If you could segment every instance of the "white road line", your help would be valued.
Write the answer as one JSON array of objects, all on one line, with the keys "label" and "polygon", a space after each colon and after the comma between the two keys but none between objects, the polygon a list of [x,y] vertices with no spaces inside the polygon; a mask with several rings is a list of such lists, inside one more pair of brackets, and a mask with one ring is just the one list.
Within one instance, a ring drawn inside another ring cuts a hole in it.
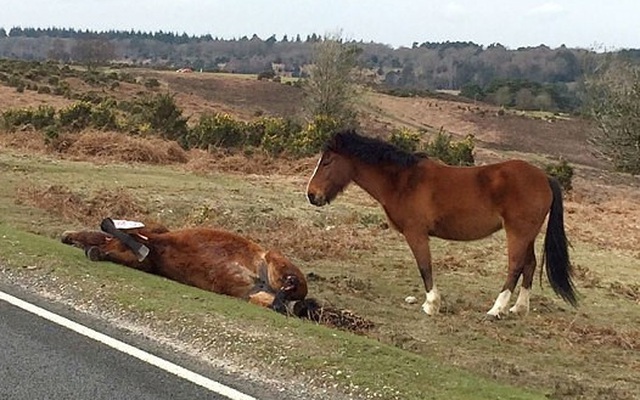
[{"label": "white road line", "polygon": [[233,400],[258,400],[252,397],[220,383],[210,379],[135,347],[101,333],[27,302],[6,293],[0,291],[0,299],[31,313],[99,342],[119,351],[139,359],[145,362],[205,388],[209,390]]}]

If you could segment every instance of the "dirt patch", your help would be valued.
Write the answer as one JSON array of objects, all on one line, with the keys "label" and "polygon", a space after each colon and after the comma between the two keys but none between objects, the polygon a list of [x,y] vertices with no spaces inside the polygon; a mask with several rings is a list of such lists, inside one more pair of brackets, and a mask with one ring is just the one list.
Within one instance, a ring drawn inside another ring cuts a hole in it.
[{"label": "dirt patch", "polygon": [[373,322],[362,317],[350,310],[335,308],[327,303],[321,304],[316,299],[308,299],[296,303],[294,307],[294,314],[301,318],[310,320],[329,327],[343,330],[358,334],[365,334],[376,326]]},{"label": "dirt patch", "polygon": [[129,163],[143,163],[161,165],[180,163],[186,163],[188,159],[187,153],[176,142],[168,141],[155,137],[138,137],[116,132],[88,131],[80,133],[65,133],[54,139],[47,140],[43,134],[32,129],[28,128],[17,132],[5,132],[0,134],[0,146],[33,153],[50,154],[63,158],[79,161],[89,161],[100,163],[120,162]]},{"label": "dirt patch", "polygon": [[188,77],[173,72],[157,73],[158,79],[165,81],[170,91],[178,93],[177,99],[185,111],[185,115],[189,116],[206,112],[227,112],[243,120],[250,120],[262,115],[269,115],[287,117],[299,116],[302,111],[301,107],[303,98],[302,90],[289,85],[268,81],[260,81],[239,75],[227,74],[192,74]]}]

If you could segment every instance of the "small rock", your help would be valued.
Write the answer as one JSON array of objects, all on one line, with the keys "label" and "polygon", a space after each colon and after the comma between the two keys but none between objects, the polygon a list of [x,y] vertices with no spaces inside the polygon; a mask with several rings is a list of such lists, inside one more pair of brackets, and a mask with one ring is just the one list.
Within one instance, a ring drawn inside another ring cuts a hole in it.
[{"label": "small rock", "polygon": [[404,301],[409,304],[414,304],[418,302],[417,298],[413,296],[407,296]]}]

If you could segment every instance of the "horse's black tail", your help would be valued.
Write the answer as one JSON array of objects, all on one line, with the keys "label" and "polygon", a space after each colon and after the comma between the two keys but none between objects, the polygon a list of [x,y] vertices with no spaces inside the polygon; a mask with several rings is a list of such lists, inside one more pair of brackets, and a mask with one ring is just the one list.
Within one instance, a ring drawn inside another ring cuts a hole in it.
[{"label": "horse's black tail", "polygon": [[547,229],[544,242],[544,254],[543,258],[546,269],[546,273],[551,286],[555,293],[576,308],[578,303],[574,286],[571,278],[572,272],[568,250],[569,243],[564,228],[564,215],[562,195],[562,190],[558,181],[550,176],[549,183],[552,191],[553,197],[548,220]]}]

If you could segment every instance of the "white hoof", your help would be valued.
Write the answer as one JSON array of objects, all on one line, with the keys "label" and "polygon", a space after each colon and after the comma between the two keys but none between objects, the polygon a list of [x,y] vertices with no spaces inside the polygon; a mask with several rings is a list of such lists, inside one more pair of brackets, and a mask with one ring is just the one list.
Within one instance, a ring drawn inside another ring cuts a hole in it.
[{"label": "white hoof", "polygon": [[530,289],[526,289],[521,287],[518,298],[514,306],[509,309],[509,312],[517,315],[524,316],[528,314],[529,310]]},{"label": "white hoof", "polygon": [[501,316],[506,314],[508,303],[511,296],[511,290],[505,290],[500,293],[495,302],[493,306],[487,313],[487,314],[496,318],[500,318]]},{"label": "white hoof", "polygon": [[427,292],[426,297],[426,301],[423,303],[422,308],[425,313],[430,316],[434,316],[438,314],[441,304],[441,299],[436,287],[434,286],[431,291]]},{"label": "white hoof", "polygon": [[520,305],[517,304],[512,307],[509,310],[510,313],[522,316],[528,315],[529,309],[530,308]]}]

